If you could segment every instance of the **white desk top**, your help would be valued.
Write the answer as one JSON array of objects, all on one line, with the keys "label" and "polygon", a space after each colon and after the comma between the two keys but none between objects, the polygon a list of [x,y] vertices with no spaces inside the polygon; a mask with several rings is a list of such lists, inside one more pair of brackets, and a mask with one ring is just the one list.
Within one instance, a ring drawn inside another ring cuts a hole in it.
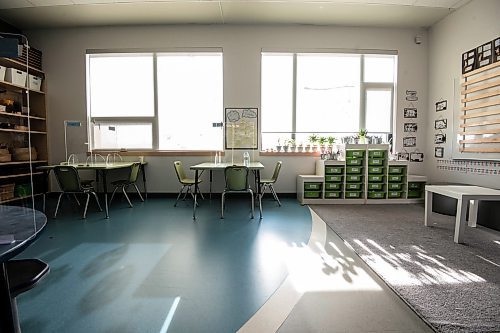
[{"label": "white desk top", "polygon": [[[204,170],[209,169],[207,170],[213,169],[211,170],[220,169],[224,169],[228,166],[236,165],[239,166],[243,166],[243,164],[241,163],[233,163],[235,164],[225,162],[214,164],[216,163],[209,162],[205,162],[196,165],[190,166],[190,169],[195,170]],[[250,162],[248,168],[253,170],[258,169],[264,169],[264,165],[262,163],[258,162]]]},{"label": "white desk top", "polygon": [[477,186],[461,185],[426,185],[424,190],[440,194],[458,199],[462,198],[464,196],[479,198],[488,198],[492,199],[496,197],[500,198],[500,190],[498,190],[482,187]]}]

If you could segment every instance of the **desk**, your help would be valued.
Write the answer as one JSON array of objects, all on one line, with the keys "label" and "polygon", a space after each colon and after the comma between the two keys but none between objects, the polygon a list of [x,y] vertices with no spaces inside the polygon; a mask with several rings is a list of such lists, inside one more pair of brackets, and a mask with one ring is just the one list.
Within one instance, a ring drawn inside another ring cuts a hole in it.
[{"label": "desk", "polygon": [[463,236],[465,229],[467,206],[467,204],[470,200],[469,219],[469,227],[476,227],[478,200],[500,200],[500,190],[493,189],[476,186],[441,185],[425,185],[425,216],[424,225],[428,227],[432,213],[432,199],[433,193],[435,193],[457,199],[457,209],[455,225],[454,242],[459,243],[463,243]]},{"label": "desk", "polygon": [[0,332],[14,332],[17,324],[12,307],[5,262],[22,252],[26,248],[34,241],[45,226],[47,221],[46,217],[42,212],[28,208],[9,206],[0,206],[0,235],[14,235],[15,242],[8,244],[0,244],[0,258],[1,262],[0,283],[0,306],[2,310],[0,313]]},{"label": "desk", "polygon": [[[106,177],[108,171],[113,170],[119,169],[130,168],[133,164],[138,162],[116,162],[112,163],[100,163],[78,164],[65,164],[71,166],[72,166],[79,170],[94,170],[96,173],[96,180],[98,180],[99,174],[102,176],[103,182],[102,180],[103,187],[105,206],[105,210],[106,218],[109,218],[109,213],[107,197],[108,196],[107,185],[107,181]],[[141,171],[142,175],[145,194],[145,198],[147,199],[147,190],[145,170],[146,161],[141,164]],[[55,165],[51,165],[49,166],[41,166],[37,168],[40,170],[49,171],[55,167]]]},{"label": "desk", "polygon": [[[243,166],[243,164],[223,163],[217,163],[205,162],[190,167],[190,169],[195,171],[195,183],[194,200],[193,215],[193,219],[196,219],[197,193],[198,195],[199,189],[198,185],[199,179],[199,171],[210,170],[210,191],[211,193],[212,173],[213,170],[224,170],[228,166],[236,165]],[[254,172],[257,192],[257,196],[261,194],[260,181],[260,170],[264,169],[264,165],[259,162],[249,162],[248,168]]]}]

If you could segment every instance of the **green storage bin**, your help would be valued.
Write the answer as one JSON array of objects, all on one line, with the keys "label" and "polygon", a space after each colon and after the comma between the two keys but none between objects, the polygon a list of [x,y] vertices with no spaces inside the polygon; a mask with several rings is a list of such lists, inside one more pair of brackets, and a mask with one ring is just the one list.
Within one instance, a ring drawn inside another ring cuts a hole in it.
[{"label": "green storage bin", "polygon": [[304,197],[307,198],[320,198],[321,196],[321,192],[319,191],[305,191],[304,193]]},{"label": "green storage bin", "polygon": [[353,166],[360,166],[362,165],[364,160],[360,158],[347,158],[346,161],[346,165]]},{"label": "green storage bin", "polygon": [[346,183],[345,185],[345,189],[346,191],[351,190],[361,190],[361,188],[362,184],[360,183]]},{"label": "green storage bin", "polygon": [[353,198],[360,198],[361,196],[361,192],[359,191],[346,191],[345,193],[345,197],[346,199]]},{"label": "green storage bin", "polygon": [[368,177],[368,181],[371,182],[375,182],[373,183],[379,182],[383,182],[384,178],[384,176],[382,175],[369,175]]},{"label": "green storage bin", "polygon": [[388,198],[401,198],[402,194],[402,192],[400,191],[388,191]]},{"label": "green storage bin", "polygon": [[383,174],[384,172],[384,168],[382,167],[368,167],[368,173],[371,174]]},{"label": "green storage bin", "polygon": [[403,178],[403,176],[401,175],[389,175],[388,177],[388,181],[391,182],[402,182]]},{"label": "green storage bin", "polygon": [[368,155],[371,158],[384,158],[385,156],[385,150],[369,150]]},{"label": "green storage bin", "polygon": [[404,167],[400,166],[389,166],[389,168],[388,173],[391,174],[402,174],[404,170]]},{"label": "green storage bin", "polygon": [[391,190],[401,190],[402,188],[402,183],[388,183],[388,189]]},{"label": "green storage bin", "polygon": [[414,190],[410,189],[409,191],[408,189],[408,198],[421,198],[422,194],[422,191],[420,190]]},{"label": "green storage bin", "polygon": [[328,190],[340,190],[342,187],[342,183],[325,183],[325,191]]},{"label": "green storage bin", "polygon": [[384,199],[386,194],[385,192],[368,192],[368,198],[373,199]]},{"label": "green storage bin", "polygon": [[372,166],[380,166],[384,165],[384,159],[369,159],[368,162],[369,165]]},{"label": "green storage bin", "polygon": [[346,178],[346,182],[361,182],[362,180],[362,175],[347,175]]},{"label": "green storage bin", "polygon": [[341,198],[341,192],[339,191],[328,191],[326,192],[325,193],[325,199],[336,199]]},{"label": "green storage bin", "polygon": [[343,172],[343,167],[333,166],[325,166],[325,173],[326,175],[335,174],[342,174]]},{"label": "green storage bin", "polygon": [[338,175],[326,175],[325,178],[325,182],[342,182],[342,176]]},{"label": "green storage bin", "polygon": [[346,157],[348,158],[357,157],[355,158],[360,158],[364,157],[365,150],[364,150],[348,149],[350,150],[346,150]]},{"label": "green storage bin", "polygon": [[355,166],[349,166],[351,167],[346,167],[346,173],[349,174],[361,174],[363,169],[363,167]]},{"label": "green storage bin", "polygon": [[371,190],[383,190],[384,188],[384,184],[382,183],[369,183],[368,185],[368,189]]},{"label": "green storage bin", "polygon": [[304,183],[304,190],[321,190],[322,188],[322,183]]},{"label": "green storage bin", "polygon": [[408,184],[408,188],[411,189],[422,189],[424,183],[418,182],[409,182]]}]

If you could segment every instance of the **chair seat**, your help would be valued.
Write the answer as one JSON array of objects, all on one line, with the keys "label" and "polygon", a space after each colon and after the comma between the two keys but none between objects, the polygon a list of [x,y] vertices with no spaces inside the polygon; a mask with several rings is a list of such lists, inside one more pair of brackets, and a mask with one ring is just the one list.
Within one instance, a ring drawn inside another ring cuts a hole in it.
[{"label": "chair seat", "polygon": [[127,179],[128,180],[123,179],[121,180],[116,180],[110,183],[113,185],[117,186],[121,186],[129,184],[131,182]]},{"label": "chair seat", "polygon": [[9,290],[13,298],[24,292],[33,288],[49,271],[49,265],[38,259],[22,259],[20,260],[10,260],[5,263],[7,271],[9,283]]},{"label": "chair seat", "polygon": [[[184,178],[180,181],[182,185],[194,185],[195,183],[195,179],[189,178]],[[202,182],[202,180],[198,180],[198,184]]]},{"label": "chair seat", "polygon": [[271,184],[275,183],[275,180],[271,179],[260,179],[260,183],[263,184]]}]

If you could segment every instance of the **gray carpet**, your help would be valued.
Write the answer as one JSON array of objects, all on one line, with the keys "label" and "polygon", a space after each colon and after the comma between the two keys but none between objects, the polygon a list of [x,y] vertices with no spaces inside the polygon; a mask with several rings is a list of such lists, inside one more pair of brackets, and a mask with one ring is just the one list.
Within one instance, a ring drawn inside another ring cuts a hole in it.
[{"label": "gray carpet", "polygon": [[465,244],[453,243],[454,217],[434,214],[431,228],[423,226],[424,214],[424,205],[311,205],[312,209],[342,238],[353,247],[357,254],[404,300],[425,320],[438,332],[500,332],[500,232],[478,226],[478,228],[465,228]]}]

